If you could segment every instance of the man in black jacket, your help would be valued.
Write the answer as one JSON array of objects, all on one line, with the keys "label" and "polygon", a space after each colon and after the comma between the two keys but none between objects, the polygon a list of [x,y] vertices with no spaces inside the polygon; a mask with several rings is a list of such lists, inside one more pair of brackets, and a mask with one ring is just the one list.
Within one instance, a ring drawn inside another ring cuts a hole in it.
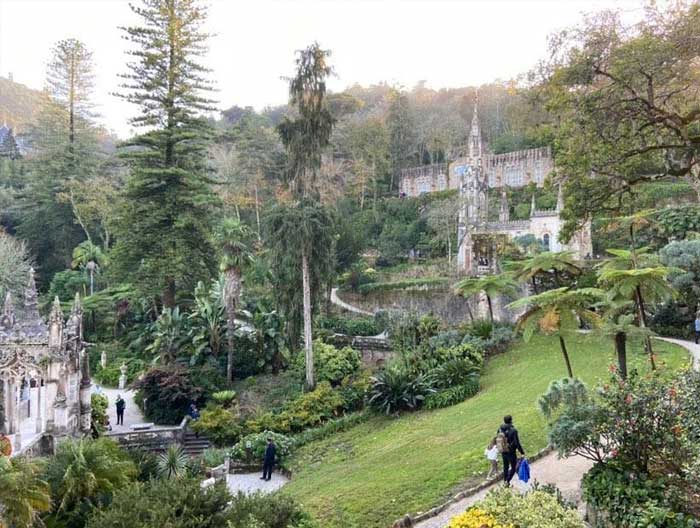
[{"label": "man in black jacket", "polygon": [[263,475],[260,479],[268,481],[271,480],[271,476],[273,467],[275,462],[276,452],[276,447],[274,443],[272,438],[267,438],[267,445],[264,457],[263,471]]},{"label": "man in black jacket", "polygon": [[499,429],[497,435],[503,435],[507,441],[507,450],[502,451],[503,469],[504,484],[509,485],[516,472],[517,462],[517,451],[519,451],[523,457],[525,454],[520,442],[517,429],[512,424],[512,416],[508,415],[504,417],[504,422]]}]

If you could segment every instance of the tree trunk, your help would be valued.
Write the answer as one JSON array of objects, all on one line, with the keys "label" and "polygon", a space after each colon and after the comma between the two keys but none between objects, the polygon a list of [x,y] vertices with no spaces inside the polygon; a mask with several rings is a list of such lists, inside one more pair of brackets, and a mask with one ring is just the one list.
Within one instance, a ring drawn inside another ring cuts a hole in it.
[{"label": "tree trunk", "polygon": [[[639,314],[640,324],[641,327],[646,328],[647,326],[646,316],[645,312],[644,303],[641,291],[641,287],[637,285],[635,292]],[[652,370],[656,369],[653,351],[650,337],[646,335],[645,340],[645,349],[649,357]]]},{"label": "tree trunk", "polygon": [[303,308],[304,330],[305,353],[306,373],[306,389],[311,392],[315,387],[313,346],[312,333],[311,293],[308,255],[309,249],[305,245],[302,249],[302,269],[303,291]]},{"label": "tree trunk", "polygon": [[[474,322],[474,316],[471,307],[470,302],[470,298],[465,298],[467,303],[466,305],[468,314],[472,323]],[[473,297],[474,296],[470,297],[473,298]]]},{"label": "tree trunk", "polygon": [[573,374],[569,356],[564,339],[560,334],[559,339],[561,349],[566,365],[569,378],[574,378]]},{"label": "tree trunk", "polygon": [[534,274],[531,278],[531,282],[533,290],[533,294],[538,294],[537,288],[536,285],[536,280]]},{"label": "tree trunk", "polygon": [[487,303],[489,312],[490,320],[493,328],[494,319],[494,315],[493,312],[492,303],[490,295],[486,294]]},{"label": "tree trunk", "polygon": [[615,347],[617,356],[618,364],[618,369],[620,377],[624,380],[627,379],[627,368],[626,345],[626,337],[627,337],[625,332],[617,332],[614,337],[615,341]]},{"label": "tree trunk", "polygon": [[254,186],[255,200],[255,208],[257,228],[257,233],[258,241],[262,241],[261,234],[261,226],[259,208],[258,188],[257,184]]},{"label": "tree trunk", "polygon": [[164,292],[162,301],[164,306],[170,308],[174,308],[176,304],[175,300],[176,292],[176,287],[175,280],[171,278],[166,278],[166,287]]},{"label": "tree trunk", "polygon": [[223,294],[226,314],[227,336],[227,365],[226,378],[229,383],[233,383],[234,372],[233,359],[234,361],[235,339],[235,320],[236,310],[241,290],[241,274],[239,269],[235,268],[227,268],[224,273],[224,289]]}]

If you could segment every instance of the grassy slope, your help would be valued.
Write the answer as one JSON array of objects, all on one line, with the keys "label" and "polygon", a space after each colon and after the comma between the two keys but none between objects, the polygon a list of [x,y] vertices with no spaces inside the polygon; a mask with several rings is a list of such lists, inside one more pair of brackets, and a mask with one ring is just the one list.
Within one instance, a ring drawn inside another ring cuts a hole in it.
[{"label": "grassy slope", "polygon": [[[484,447],[499,425],[504,414],[512,413],[526,452],[533,454],[546,445],[545,424],[536,407],[536,401],[551,381],[566,375],[556,339],[537,336],[528,344],[520,343],[509,352],[489,361],[482,378],[482,391],[475,397],[461,404],[437,411],[409,414],[399,419],[375,418],[350,430],[304,447],[293,461],[294,479],[284,490],[300,500],[317,518],[323,527],[354,528],[385,527],[405,513],[426,510],[440,502],[467,478],[474,477],[487,469],[483,454]],[[573,335],[568,340],[574,373],[590,384],[608,377],[608,367],[612,361],[611,341],[595,336]],[[666,343],[654,343],[662,368],[676,368],[688,363],[687,352]],[[640,345],[635,345],[629,353],[629,364],[645,369],[647,364]]]}]

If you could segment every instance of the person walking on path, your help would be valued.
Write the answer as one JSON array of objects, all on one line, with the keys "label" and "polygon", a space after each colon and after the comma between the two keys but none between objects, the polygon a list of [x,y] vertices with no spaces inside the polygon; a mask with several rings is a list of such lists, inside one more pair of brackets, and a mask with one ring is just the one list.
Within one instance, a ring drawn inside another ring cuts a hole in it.
[{"label": "person walking on path", "polygon": [[497,444],[495,436],[486,448],[484,453],[486,457],[490,464],[489,473],[488,471],[487,480],[489,479],[498,472],[498,449]]},{"label": "person walking on path", "polygon": [[505,485],[509,485],[517,470],[517,452],[520,452],[523,457],[525,453],[520,442],[517,429],[512,424],[512,416],[508,415],[504,417],[504,422],[498,430],[496,439],[498,450],[501,453],[503,462],[503,477]]},{"label": "person walking on path", "polygon": [[117,424],[118,425],[123,425],[124,418],[125,404],[125,400],[118,394],[116,401]]},{"label": "person walking on path", "polygon": [[276,454],[276,447],[274,443],[272,438],[267,438],[267,445],[264,457],[263,470],[263,475],[260,480],[270,481],[275,460]]},{"label": "person walking on path", "polygon": [[695,344],[698,344],[700,337],[700,313],[697,313],[694,322]]}]

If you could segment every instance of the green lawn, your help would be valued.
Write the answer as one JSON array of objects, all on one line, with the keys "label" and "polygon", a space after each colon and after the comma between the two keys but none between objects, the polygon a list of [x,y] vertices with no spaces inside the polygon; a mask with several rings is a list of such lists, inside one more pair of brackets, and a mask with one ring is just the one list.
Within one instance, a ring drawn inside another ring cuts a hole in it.
[{"label": "green lawn", "polygon": [[[565,376],[566,372],[556,339],[536,336],[527,344],[520,342],[511,351],[488,361],[482,379],[482,391],[475,397],[461,404],[441,410],[408,414],[398,419],[378,417],[347,431],[304,446],[292,461],[293,479],[284,491],[300,500],[314,515],[324,528],[356,528],[387,527],[397,518],[408,512],[424,511],[438,504],[467,479],[472,479],[488,470],[482,453],[488,439],[493,436],[504,414],[512,414],[526,452],[533,454],[546,446],[545,424],[536,407],[536,401],[551,381]],[[613,356],[611,341],[601,337],[578,334],[567,339],[575,375],[591,384],[608,378]],[[660,369],[675,369],[688,364],[688,355],[682,348],[655,341]],[[647,370],[647,361],[639,344],[635,344],[629,354],[629,366]]]}]

